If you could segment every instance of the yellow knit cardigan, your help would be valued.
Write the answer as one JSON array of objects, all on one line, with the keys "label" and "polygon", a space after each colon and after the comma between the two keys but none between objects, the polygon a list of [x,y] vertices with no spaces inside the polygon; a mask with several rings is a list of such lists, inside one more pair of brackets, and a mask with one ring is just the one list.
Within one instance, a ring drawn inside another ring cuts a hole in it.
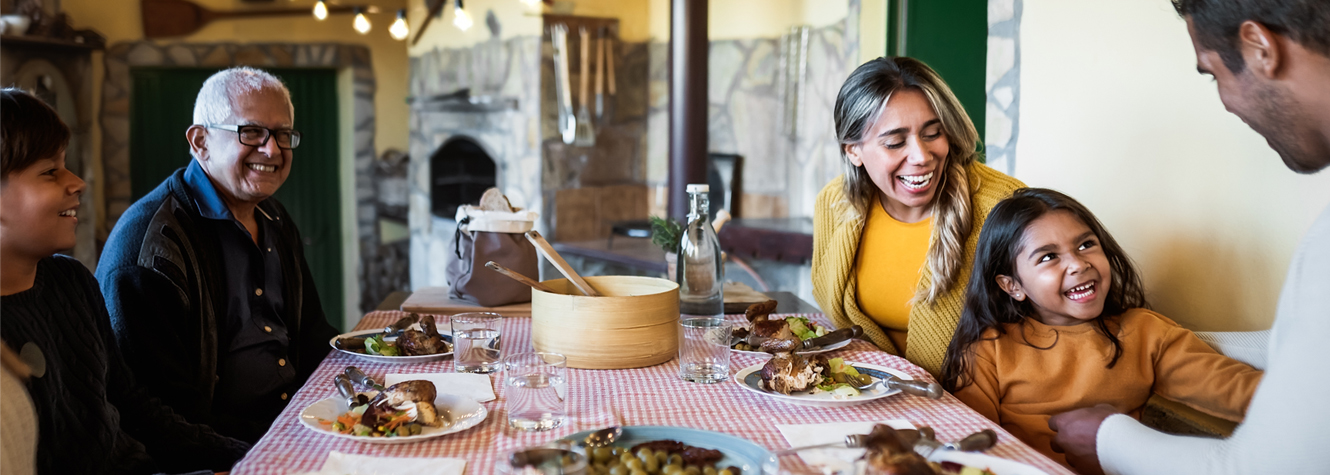
[{"label": "yellow knit cardigan", "polygon": [[[843,195],[843,174],[826,185],[817,198],[814,221],[814,250],[812,261],[813,294],[822,310],[839,328],[857,324],[863,327],[865,335],[881,349],[893,354],[899,354],[882,329],[859,308],[856,296],[855,260],[865,220]],[[965,241],[965,263],[956,283],[932,305],[917,304],[911,309],[908,327],[906,359],[920,366],[936,377],[940,372],[946,351],[962,312],[964,290],[969,280],[979,234],[990,208],[1025,184],[984,165],[976,162],[967,167],[971,191],[972,231]],[[926,267],[920,269],[920,286],[931,280],[931,274]]]}]

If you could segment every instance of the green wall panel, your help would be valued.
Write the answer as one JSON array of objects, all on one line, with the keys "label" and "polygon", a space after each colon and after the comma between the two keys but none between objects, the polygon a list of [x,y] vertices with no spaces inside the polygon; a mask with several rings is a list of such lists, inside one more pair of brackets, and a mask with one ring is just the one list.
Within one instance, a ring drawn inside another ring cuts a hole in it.
[{"label": "green wall panel", "polygon": [[[916,58],[926,63],[940,74],[961,102],[977,129],[982,143],[985,132],[985,118],[986,96],[985,86],[987,42],[987,2],[983,0],[890,0],[888,7],[888,51]],[[903,52],[898,36],[902,10],[905,18],[905,39]]]},{"label": "green wall panel", "polygon": [[[322,307],[334,327],[340,327],[343,320],[343,305],[339,179],[338,105],[336,71],[331,69],[294,69],[267,69],[283,80],[290,91],[295,109],[295,128],[302,132],[302,143],[293,153],[292,171],[275,196],[293,217],[305,242],[304,252],[320,296]],[[193,104],[203,82],[218,70],[199,68],[137,68],[132,71],[133,83],[130,132],[130,157],[131,193],[135,200],[147,194],[178,168],[186,166],[191,158],[185,132],[192,123]]]}]

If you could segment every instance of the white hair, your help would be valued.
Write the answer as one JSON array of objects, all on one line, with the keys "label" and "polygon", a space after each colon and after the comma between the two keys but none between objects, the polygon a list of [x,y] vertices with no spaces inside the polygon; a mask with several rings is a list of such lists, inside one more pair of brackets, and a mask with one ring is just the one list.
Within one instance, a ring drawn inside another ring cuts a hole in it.
[{"label": "white hair", "polygon": [[260,69],[242,66],[219,71],[205,81],[198,94],[193,113],[193,124],[205,125],[227,123],[233,116],[233,98],[264,91],[278,92],[284,97],[294,120],[294,109],[291,102],[289,90],[281,80],[269,73]]}]

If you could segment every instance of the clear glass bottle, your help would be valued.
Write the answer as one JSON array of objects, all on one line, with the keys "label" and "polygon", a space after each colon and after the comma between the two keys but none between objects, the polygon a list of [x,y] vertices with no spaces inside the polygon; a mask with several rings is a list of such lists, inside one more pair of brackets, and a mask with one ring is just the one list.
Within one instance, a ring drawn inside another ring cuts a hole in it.
[{"label": "clear glass bottle", "polygon": [[680,377],[687,381],[702,383],[721,383],[729,378],[729,345],[731,330],[723,315],[723,263],[717,236],[708,216],[709,202],[708,198],[709,186],[704,184],[691,184],[686,187],[690,198],[690,209],[687,226],[680,240],[676,268],[680,302],[680,317],[678,359],[680,364]]},{"label": "clear glass bottle", "polygon": [[689,195],[690,207],[686,229],[680,239],[676,270],[676,278],[679,285],[680,311],[683,315],[723,318],[723,263],[717,236],[709,218],[709,186],[705,184],[689,184],[686,188]]}]

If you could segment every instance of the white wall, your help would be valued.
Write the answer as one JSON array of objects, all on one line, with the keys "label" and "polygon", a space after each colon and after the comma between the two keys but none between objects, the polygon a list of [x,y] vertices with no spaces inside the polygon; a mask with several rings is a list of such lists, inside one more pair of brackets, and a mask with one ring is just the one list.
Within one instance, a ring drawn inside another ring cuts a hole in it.
[{"label": "white wall", "polygon": [[1166,0],[1025,0],[1021,27],[1021,138],[1017,146],[1015,175],[1031,186],[1051,187],[1067,193],[1086,204],[1110,230],[1142,270],[1154,308],[1190,328],[1201,330],[1253,330],[1269,328],[1288,263],[1298,241],[1330,197],[1330,175],[1302,176],[1289,171],[1259,135],[1225,111],[1210,80],[1196,73],[1194,53],[1184,24]]}]

